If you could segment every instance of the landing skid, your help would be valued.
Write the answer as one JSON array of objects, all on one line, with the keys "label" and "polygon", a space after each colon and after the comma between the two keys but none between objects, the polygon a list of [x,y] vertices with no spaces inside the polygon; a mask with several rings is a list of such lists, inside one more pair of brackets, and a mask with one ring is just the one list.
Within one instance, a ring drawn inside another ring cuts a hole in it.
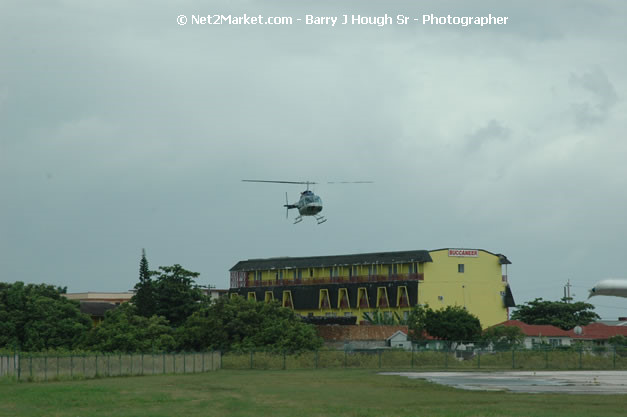
[{"label": "landing skid", "polygon": [[327,221],[327,219],[322,216],[314,216],[317,222],[317,224],[321,224]]},{"label": "landing skid", "polygon": [[[322,216],[314,216],[316,215],[312,216],[316,219],[317,223],[317,224],[321,224],[327,221],[327,219]],[[294,219],[294,223],[292,224],[296,224],[302,222],[303,218],[303,217],[301,214]]]}]

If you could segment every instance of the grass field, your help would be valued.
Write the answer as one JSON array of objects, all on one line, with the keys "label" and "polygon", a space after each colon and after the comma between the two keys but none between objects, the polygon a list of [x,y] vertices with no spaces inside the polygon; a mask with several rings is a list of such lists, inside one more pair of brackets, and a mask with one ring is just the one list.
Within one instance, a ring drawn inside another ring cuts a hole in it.
[{"label": "grass field", "polygon": [[40,383],[19,383],[7,380],[0,381],[0,416],[70,416],[74,417],[121,416],[274,416],[279,417],[348,416],[352,417],[459,416],[477,417],[482,416],[624,416],[627,395],[606,395],[511,394],[513,393],[463,391],[397,376],[382,376],[371,370],[320,369],[319,370],[253,371],[224,370],[201,374],[127,377]]}]

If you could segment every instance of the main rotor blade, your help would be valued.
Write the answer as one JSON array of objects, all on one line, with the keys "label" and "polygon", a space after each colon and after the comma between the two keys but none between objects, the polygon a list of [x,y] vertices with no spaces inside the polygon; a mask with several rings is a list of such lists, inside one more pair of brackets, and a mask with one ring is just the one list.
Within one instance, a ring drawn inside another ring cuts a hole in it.
[{"label": "main rotor blade", "polygon": [[282,181],[262,180],[252,180],[244,179],[246,180],[242,180],[242,182],[250,182],[271,183],[276,183],[297,184],[306,184],[304,185],[313,184],[317,184],[316,182],[308,181]]},{"label": "main rotor blade", "polygon": [[374,183],[374,181],[336,181],[334,182],[326,182],[329,184],[349,184],[366,183]]}]

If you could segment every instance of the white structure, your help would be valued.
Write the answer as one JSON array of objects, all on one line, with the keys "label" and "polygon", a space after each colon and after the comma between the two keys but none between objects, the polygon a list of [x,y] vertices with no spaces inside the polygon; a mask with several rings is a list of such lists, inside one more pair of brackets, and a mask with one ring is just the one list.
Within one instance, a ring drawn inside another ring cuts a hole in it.
[{"label": "white structure", "polygon": [[408,338],[407,334],[400,330],[398,330],[391,336],[386,339],[386,344],[392,348],[401,348],[407,350],[412,350],[412,343]]},{"label": "white structure", "polygon": [[608,296],[627,297],[627,280],[615,279],[609,279],[600,281],[589,291],[590,293],[589,298],[593,296],[600,295]]}]

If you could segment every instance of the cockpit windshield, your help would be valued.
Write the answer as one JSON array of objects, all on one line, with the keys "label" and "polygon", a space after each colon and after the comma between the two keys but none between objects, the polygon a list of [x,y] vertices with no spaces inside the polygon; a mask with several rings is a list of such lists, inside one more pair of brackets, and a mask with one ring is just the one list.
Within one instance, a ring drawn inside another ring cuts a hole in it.
[{"label": "cockpit windshield", "polygon": [[314,193],[308,194],[303,193],[303,197],[300,199],[306,204],[318,204],[322,205],[322,202],[319,196],[312,194]]}]

